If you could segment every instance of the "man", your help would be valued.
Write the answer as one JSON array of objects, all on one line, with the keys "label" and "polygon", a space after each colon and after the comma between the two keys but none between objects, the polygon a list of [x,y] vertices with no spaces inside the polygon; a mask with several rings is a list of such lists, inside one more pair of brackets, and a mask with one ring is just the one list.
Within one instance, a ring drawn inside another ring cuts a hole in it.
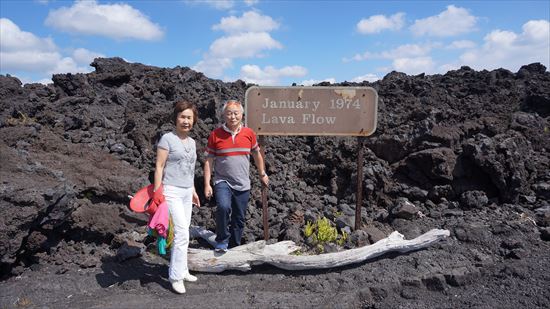
[{"label": "man", "polygon": [[211,184],[211,172],[214,168],[214,191],[217,205],[216,216],[216,252],[226,252],[228,248],[240,245],[245,223],[245,219],[250,190],[250,179],[249,175],[250,155],[252,155],[263,185],[268,186],[269,179],[265,171],[264,160],[260,152],[255,133],[252,129],[243,126],[242,119],[244,110],[240,102],[235,100],[229,100],[224,105],[222,111],[225,123],[220,127],[212,131],[209,137],[206,152],[207,157],[204,167],[204,192],[207,199],[211,198],[213,191]]}]

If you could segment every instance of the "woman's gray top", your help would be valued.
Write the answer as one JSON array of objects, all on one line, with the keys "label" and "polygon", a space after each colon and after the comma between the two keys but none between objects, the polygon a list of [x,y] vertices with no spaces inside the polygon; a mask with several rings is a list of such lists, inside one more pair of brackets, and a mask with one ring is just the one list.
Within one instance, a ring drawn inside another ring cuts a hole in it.
[{"label": "woman's gray top", "polygon": [[181,140],[174,132],[170,132],[163,135],[156,146],[168,151],[168,157],[164,169],[162,184],[186,188],[193,187],[194,183],[194,177],[195,165],[197,157],[196,152],[196,145],[194,139],[188,136],[185,140]]}]

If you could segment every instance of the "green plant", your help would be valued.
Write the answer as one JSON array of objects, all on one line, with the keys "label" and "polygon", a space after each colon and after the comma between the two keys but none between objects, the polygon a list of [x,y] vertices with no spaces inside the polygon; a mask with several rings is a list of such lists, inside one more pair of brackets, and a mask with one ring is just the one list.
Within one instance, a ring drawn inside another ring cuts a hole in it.
[{"label": "green plant", "polygon": [[31,300],[30,299],[26,297],[21,297],[23,298],[18,298],[17,302],[16,303],[17,306],[22,308],[30,306],[33,304]]},{"label": "green plant", "polygon": [[32,124],[36,122],[36,119],[28,116],[20,111],[17,111],[17,117],[8,117],[7,120],[8,125],[12,126],[21,125],[25,125]]},{"label": "green plant", "polygon": [[321,244],[329,242],[333,242],[337,240],[338,234],[337,229],[331,225],[330,221],[326,218],[324,218],[324,217],[317,221],[317,239]]},{"label": "green plant", "polygon": [[308,220],[304,229],[304,234],[306,237],[310,237],[314,232],[315,228],[315,224],[309,221]]},{"label": "green plant", "polygon": [[341,246],[347,241],[348,234],[342,230],[342,234],[339,235],[337,228],[332,224],[328,218],[322,217],[324,218],[318,219],[314,224],[308,220],[304,228],[304,234],[307,238],[311,237],[313,242],[316,246],[316,250],[321,254],[324,250],[323,245],[326,243],[335,243]]},{"label": "green plant", "polygon": [[91,200],[94,196],[94,195],[93,191],[88,191],[84,192],[82,197],[86,199]]},{"label": "green plant", "polygon": [[317,244],[315,248],[315,249],[318,254],[322,254],[324,251],[324,246],[321,244]]},{"label": "green plant", "polygon": [[343,245],[346,241],[348,237],[348,235],[345,231],[341,231],[342,233],[338,240],[337,239],[337,243],[339,246],[343,246]]}]

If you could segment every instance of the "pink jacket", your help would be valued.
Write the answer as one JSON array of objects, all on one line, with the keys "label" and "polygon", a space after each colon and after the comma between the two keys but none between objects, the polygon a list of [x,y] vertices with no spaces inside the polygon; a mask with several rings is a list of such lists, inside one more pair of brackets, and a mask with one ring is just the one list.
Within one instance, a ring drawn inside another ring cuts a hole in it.
[{"label": "pink jacket", "polygon": [[167,202],[163,201],[158,207],[154,214],[150,218],[148,225],[149,228],[157,231],[158,235],[167,238],[167,234],[169,225],[169,210]]}]

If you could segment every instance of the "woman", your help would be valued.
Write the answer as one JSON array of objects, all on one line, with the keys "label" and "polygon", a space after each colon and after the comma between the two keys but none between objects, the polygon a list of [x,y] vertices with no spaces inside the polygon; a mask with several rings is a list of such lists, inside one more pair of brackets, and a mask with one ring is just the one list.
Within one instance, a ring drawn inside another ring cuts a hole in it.
[{"label": "woman", "polygon": [[175,104],[173,114],[173,121],[175,125],[175,130],[163,135],[157,145],[157,156],[154,180],[155,200],[162,200],[163,196],[168,204],[170,214],[173,222],[174,234],[169,270],[169,279],[175,292],[181,294],[185,293],[184,281],[197,281],[196,277],[190,274],[187,265],[187,252],[189,241],[189,229],[193,204],[200,208],[200,202],[194,187],[194,179],[195,163],[197,158],[195,141],[189,137],[189,133],[197,121],[198,113],[195,105],[184,100]]}]

